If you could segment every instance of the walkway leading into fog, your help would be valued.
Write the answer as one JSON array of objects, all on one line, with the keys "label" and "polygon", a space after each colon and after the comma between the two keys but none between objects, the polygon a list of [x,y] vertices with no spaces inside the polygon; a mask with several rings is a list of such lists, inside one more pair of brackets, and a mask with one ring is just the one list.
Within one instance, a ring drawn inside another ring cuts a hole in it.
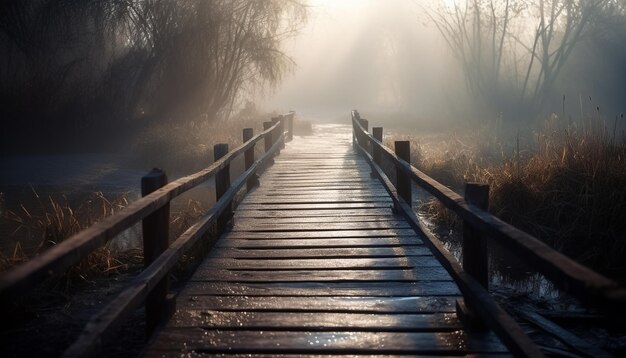
[{"label": "walkway leading into fog", "polygon": [[177,299],[177,311],[166,327],[156,335],[147,351],[148,356],[178,356],[185,353],[237,355],[241,354],[262,355],[292,354],[315,355],[325,354],[394,355],[407,354],[452,355],[506,353],[506,349],[493,333],[471,333],[465,330],[456,315],[455,304],[460,295],[456,284],[405,220],[392,212],[392,201],[378,180],[370,177],[370,166],[352,150],[350,126],[317,128],[313,136],[294,138],[275,159],[275,163],[262,175],[260,187],[246,197],[236,210],[233,227],[221,237]]}]

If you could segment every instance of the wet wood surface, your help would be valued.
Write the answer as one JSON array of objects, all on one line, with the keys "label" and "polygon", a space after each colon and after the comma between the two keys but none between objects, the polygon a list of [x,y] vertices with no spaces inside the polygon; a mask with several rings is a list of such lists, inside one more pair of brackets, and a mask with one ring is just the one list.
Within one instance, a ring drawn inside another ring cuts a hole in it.
[{"label": "wet wood surface", "polygon": [[352,151],[350,131],[342,129],[331,133],[328,129],[308,137],[296,137],[275,159],[275,163],[260,179],[261,185],[244,199],[235,212],[232,228],[221,237],[177,299],[177,311],[166,327],[156,334],[146,352],[151,357],[191,355],[263,356],[276,355],[318,356],[339,355],[507,355],[507,350],[493,333],[473,333],[464,329],[455,312],[455,302],[460,296],[458,287],[407,222],[392,212],[392,202],[378,180],[370,178],[370,167]]}]

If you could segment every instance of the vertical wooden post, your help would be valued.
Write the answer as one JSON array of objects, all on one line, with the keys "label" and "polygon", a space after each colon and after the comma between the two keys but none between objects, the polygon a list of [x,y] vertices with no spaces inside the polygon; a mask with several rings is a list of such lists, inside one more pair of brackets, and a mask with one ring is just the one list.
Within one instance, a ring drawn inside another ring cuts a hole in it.
[{"label": "vertical wooden post", "polygon": [[[170,204],[168,203],[142,220],[143,239],[144,267],[148,266],[155,260],[169,247],[169,232]],[[169,275],[166,275],[154,288],[147,296],[145,313],[146,319],[146,333],[149,337],[158,326],[166,321],[171,313],[171,309],[168,309],[167,295],[169,290]],[[169,183],[165,172],[160,169],[155,168],[141,179],[141,188],[142,196],[146,196]]]},{"label": "vertical wooden post", "polygon": [[272,144],[273,144],[280,139],[281,134],[284,133],[282,122],[282,116],[277,116],[279,117],[274,117],[271,119],[272,125],[279,124],[272,132],[273,132],[272,137],[273,139]]},{"label": "vertical wooden post", "polygon": [[[277,141],[278,139],[279,141],[282,134],[283,138],[286,138],[285,131],[285,127],[286,117],[282,115],[281,114],[278,118],[279,125],[278,130]],[[281,149],[284,149],[285,147],[285,140],[283,139],[282,143],[281,144]]]},{"label": "vertical wooden post", "polygon": [[[254,145],[247,150],[246,150],[244,154],[245,169],[246,171],[252,167],[254,161],[255,147]],[[247,191],[250,192],[254,187],[258,185],[258,179],[256,175],[248,179],[246,186]],[[253,128],[243,128],[243,142],[245,143],[253,137],[254,133]]]},{"label": "vertical wooden post", "polygon": [[360,141],[359,142],[362,147],[367,151],[369,142],[368,138],[366,134],[369,130],[369,123],[367,119],[361,118],[361,120],[360,121],[365,133],[361,133]]},{"label": "vertical wooden post", "polygon": [[289,141],[293,140],[293,125],[295,112],[291,111],[290,111],[287,117],[287,129],[288,133],[287,140]]},{"label": "vertical wooden post", "polygon": [[357,123],[361,123],[360,119],[360,115],[357,110],[353,110],[351,114],[352,114],[352,119],[353,132],[352,130],[353,136],[353,149],[355,150],[357,149],[356,145],[358,142],[359,138],[355,122]]},{"label": "vertical wooden post", "polygon": [[[383,141],[383,127],[373,127],[372,131],[373,138],[382,143]],[[381,157],[380,149],[376,146],[373,146],[372,156],[375,162],[380,165]]]},{"label": "vertical wooden post", "polygon": [[[266,153],[270,150],[274,141],[273,139],[274,133],[270,132],[265,135],[264,140],[264,148]],[[263,122],[263,127],[264,131],[272,127],[274,123],[270,122]],[[273,158],[268,158],[267,163],[265,167],[266,167],[273,164],[274,163]]]},{"label": "vertical wooden post", "polygon": [[[463,266],[464,270],[474,277],[483,287],[488,288],[489,279],[488,270],[488,253],[486,243],[481,237],[480,232],[465,222],[463,226],[463,239],[462,246]],[[489,190],[489,185],[473,183],[466,183],[465,188],[465,199],[467,203],[483,210],[488,210]]]},{"label": "vertical wooden post", "polygon": [[[266,134],[264,138],[265,152],[269,151],[272,145],[273,141],[273,133],[271,132]],[[273,123],[270,121],[266,122],[263,122],[263,127],[264,131],[265,131],[272,127]]]},{"label": "vertical wooden post", "polygon": [[[398,166],[396,166],[396,188],[399,196],[410,206],[412,206],[412,201],[411,180],[409,174],[405,173],[405,171]],[[410,163],[410,141],[395,141],[395,154],[401,159],[402,159],[408,163]]]},{"label": "vertical wooden post", "polygon": [[[375,163],[380,166],[381,164],[381,158],[380,150],[376,144],[372,143],[372,156],[374,163]],[[383,139],[383,127],[373,127],[372,131],[373,138],[382,143]],[[372,168],[371,176],[375,178],[375,172]]]},{"label": "vertical wooden post", "polygon": [[[229,164],[215,174],[215,179],[216,201],[218,201],[226,192],[230,187],[230,164]],[[232,216],[232,203],[229,203],[224,211],[217,221],[218,230],[223,230]],[[228,144],[216,144],[214,147],[214,160],[217,161],[228,153]]]},{"label": "vertical wooden post", "polygon": [[[486,243],[481,237],[480,232],[465,222],[463,228],[463,240],[462,245],[463,269],[480,283],[484,287],[488,289],[489,278],[488,267],[488,253]],[[488,329],[476,312],[461,299],[456,301],[456,307],[457,315],[461,320],[466,328],[473,331],[483,332]],[[488,210],[489,186],[487,185],[472,183],[466,183],[465,190],[465,198],[466,202],[479,208],[484,210]]]}]

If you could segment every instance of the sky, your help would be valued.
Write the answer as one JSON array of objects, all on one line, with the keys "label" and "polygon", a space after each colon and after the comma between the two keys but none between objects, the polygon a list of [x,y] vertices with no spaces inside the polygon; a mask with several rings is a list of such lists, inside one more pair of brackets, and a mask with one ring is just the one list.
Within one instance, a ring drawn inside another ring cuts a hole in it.
[{"label": "sky", "polygon": [[295,110],[312,120],[332,120],[354,109],[384,111],[413,111],[424,114],[439,111],[442,101],[449,91],[444,91],[444,83],[454,75],[450,73],[456,67],[451,65],[452,58],[435,28],[427,22],[422,3],[412,0],[310,0],[310,19],[299,35],[285,44],[284,50],[296,63],[296,68],[268,99],[267,107],[282,110]]}]

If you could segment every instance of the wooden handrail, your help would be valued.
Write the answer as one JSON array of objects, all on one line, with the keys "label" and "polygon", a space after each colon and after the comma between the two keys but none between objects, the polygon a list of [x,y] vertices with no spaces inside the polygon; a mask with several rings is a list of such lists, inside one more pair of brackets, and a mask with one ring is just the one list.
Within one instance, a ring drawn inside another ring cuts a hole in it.
[{"label": "wooden handrail", "polygon": [[409,178],[442,202],[448,208],[460,216],[468,228],[481,234],[479,240],[486,239],[515,254],[528,264],[544,275],[561,289],[580,300],[585,304],[604,311],[617,321],[623,320],[626,304],[626,290],[617,283],[578,263],[553,249],[536,238],[506,223],[487,212],[469,203],[459,195],[415,168],[382,143],[382,128],[376,130],[375,135],[369,134],[366,129],[368,124],[356,111],[352,111],[353,139],[355,149],[368,160],[372,168],[372,173],[379,178],[394,201],[395,209],[405,217],[413,228],[424,235],[426,244],[457,283],[465,299],[470,306],[470,314],[475,314],[492,329],[516,356],[543,356],[542,352],[523,332],[517,323],[494,301],[486,287],[483,277],[474,277],[470,272],[466,271],[429,230],[423,226],[409,205],[387,177],[380,164],[380,157],[384,155],[392,162],[397,171],[397,175]]},{"label": "wooden handrail", "polygon": [[394,203],[395,210],[406,218],[408,223],[415,231],[424,234],[424,243],[456,282],[463,296],[486,322],[489,327],[493,330],[514,355],[521,357],[543,357],[543,354],[537,346],[524,332],[511,316],[497,304],[486,289],[473,277],[464,270],[454,257],[434,235],[422,225],[415,213],[405,200],[400,195],[383,170],[374,160],[373,156],[364,149],[360,144],[356,142],[356,148],[369,162],[376,177],[378,177]]},{"label": "wooden handrail", "polygon": [[532,267],[545,276],[562,290],[591,306],[618,314],[623,317],[626,310],[626,289],[622,287],[616,282],[578,263],[550,247],[533,236],[506,223],[487,212],[467,203],[461,196],[417,169],[410,164],[400,158],[391,150],[365,130],[353,113],[353,129],[358,132],[356,138],[363,136],[384,155],[398,168],[405,172],[420,186],[442,202],[446,207],[456,213],[464,220],[485,234],[485,238],[513,253]]},{"label": "wooden handrail", "polygon": [[164,278],[175,265],[180,257],[190,248],[201,239],[210,227],[227,209],[237,193],[256,172],[259,167],[269,158],[278,151],[284,138],[283,133],[270,150],[266,153],[232,183],[230,187],[207,213],[175,240],[169,248],[162,254],[155,261],[128,284],[127,288],[95,315],[89,321],[81,334],[65,352],[63,357],[78,357],[87,356],[95,350],[102,341],[101,338],[105,335],[133,309],[139,306],[159,281]]},{"label": "wooden handrail", "polygon": [[[110,216],[56,245],[35,258],[6,272],[0,276],[0,302],[13,299],[46,278],[63,271],[74,264],[78,263],[81,259],[99,247],[104,245],[118,234],[127,229],[165,205],[178,196],[211,178],[214,174],[228,166],[232,160],[254,146],[258,141],[266,137],[272,137],[273,133],[281,126],[280,121],[252,138],[203,170],[170,183],[142,198],[130,204],[118,213]],[[282,134],[275,140],[284,140],[284,135]],[[293,118],[294,113],[290,112],[287,117]]]}]

